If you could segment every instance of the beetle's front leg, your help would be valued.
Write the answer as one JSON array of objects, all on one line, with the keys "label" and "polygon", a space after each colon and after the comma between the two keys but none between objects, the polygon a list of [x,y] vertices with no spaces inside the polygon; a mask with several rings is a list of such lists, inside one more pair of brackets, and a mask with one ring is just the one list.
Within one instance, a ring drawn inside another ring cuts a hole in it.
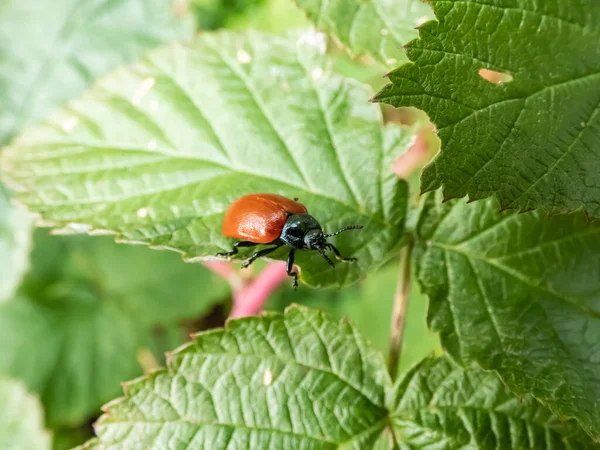
[{"label": "beetle's front leg", "polygon": [[272,252],[279,248],[282,244],[278,244],[274,247],[265,249],[259,251],[255,253],[247,260],[242,263],[242,268],[246,268],[254,262],[255,260]]},{"label": "beetle's front leg", "polygon": [[293,270],[295,255],[295,249],[291,249],[287,260],[286,267],[286,271],[288,275],[288,276],[293,277],[293,288],[296,290],[298,286],[298,272]]},{"label": "beetle's front leg", "polygon": [[329,244],[326,244],[327,248],[329,248],[334,252],[335,256],[339,261],[348,262],[352,262],[357,261],[357,258],[349,257],[343,257],[337,248],[332,244],[327,243]]}]

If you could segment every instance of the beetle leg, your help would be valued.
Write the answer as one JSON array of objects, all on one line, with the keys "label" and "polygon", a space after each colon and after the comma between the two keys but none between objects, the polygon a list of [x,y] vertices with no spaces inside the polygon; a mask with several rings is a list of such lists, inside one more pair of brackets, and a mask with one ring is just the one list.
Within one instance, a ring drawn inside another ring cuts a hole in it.
[{"label": "beetle leg", "polygon": [[333,262],[330,259],[325,253],[323,250],[319,250],[319,253],[322,257],[328,264],[330,266],[333,268],[335,268],[335,266]]},{"label": "beetle leg", "polygon": [[293,286],[294,290],[296,290],[298,286],[298,275],[297,271],[294,271],[293,268],[295,256],[295,250],[291,249],[287,260],[286,267],[286,271],[288,275],[289,276],[294,278],[293,282]]},{"label": "beetle leg", "polygon": [[230,257],[237,254],[238,252],[238,248],[241,247],[251,247],[259,245],[259,244],[248,241],[238,241],[240,242],[236,242],[233,246],[233,251],[229,252],[221,252],[216,254],[216,256],[221,256]]},{"label": "beetle leg", "polygon": [[340,261],[347,262],[352,262],[357,261],[357,258],[349,257],[351,258],[344,257],[341,255],[339,251],[333,244],[328,243],[327,242],[326,247],[331,249],[334,253],[336,258]]},{"label": "beetle leg", "polygon": [[251,264],[257,259],[270,253],[281,247],[281,244],[276,244],[276,246],[274,247],[261,250],[255,253],[248,259],[242,263],[242,268],[246,268]]}]

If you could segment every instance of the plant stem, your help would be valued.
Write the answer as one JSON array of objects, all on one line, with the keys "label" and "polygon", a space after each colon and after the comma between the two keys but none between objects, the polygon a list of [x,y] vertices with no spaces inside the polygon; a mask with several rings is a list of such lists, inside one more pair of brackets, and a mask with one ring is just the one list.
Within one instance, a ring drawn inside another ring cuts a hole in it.
[{"label": "plant stem", "polygon": [[242,288],[244,283],[241,277],[238,272],[233,266],[230,262],[224,261],[213,260],[211,261],[204,261],[203,265],[214,273],[222,278],[230,284],[234,292]]},{"label": "plant stem", "polygon": [[288,279],[285,262],[270,264],[262,271],[258,277],[248,284],[240,289],[234,291],[233,308],[229,318],[239,318],[257,314],[262,310],[270,295],[274,291],[284,282]]},{"label": "plant stem", "polygon": [[421,131],[417,136],[413,145],[404,153],[397,158],[393,164],[392,170],[399,178],[404,179],[408,178],[414,171],[421,168],[427,161],[429,153],[429,149],[427,143],[427,136],[425,131]]},{"label": "plant stem", "polygon": [[410,264],[413,245],[412,238],[408,244],[403,248],[401,253],[399,274],[392,316],[390,336],[390,344],[388,360],[388,369],[391,376],[392,380],[396,379],[401,354],[405,324],[409,298],[410,288],[411,264]]}]

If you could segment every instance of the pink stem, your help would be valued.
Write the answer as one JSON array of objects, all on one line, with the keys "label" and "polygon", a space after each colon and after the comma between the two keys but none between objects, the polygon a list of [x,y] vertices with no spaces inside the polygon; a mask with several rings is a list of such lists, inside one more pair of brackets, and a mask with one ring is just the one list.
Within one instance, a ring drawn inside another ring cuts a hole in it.
[{"label": "pink stem", "polygon": [[233,308],[229,318],[239,318],[257,314],[262,310],[270,295],[274,291],[288,278],[286,271],[286,263],[282,262],[269,264],[256,279],[238,290],[234,291],[234,299]]},{"label": "pink stem", "polygon": [[424,162],[427,157],[428,149],[425,134],[422,132],[418,134],[413,145],[403,154],[396,159],[392,167],[392,171],[401,179],[405,179]]},{"label": "pink stem", "polygon": [[244,283],[239,274],[230,262],[215,260],[211,260],[209,261],[204,261],[203,265],[216,274],[228,282],[231,286],[233,291],[241,289]]}]

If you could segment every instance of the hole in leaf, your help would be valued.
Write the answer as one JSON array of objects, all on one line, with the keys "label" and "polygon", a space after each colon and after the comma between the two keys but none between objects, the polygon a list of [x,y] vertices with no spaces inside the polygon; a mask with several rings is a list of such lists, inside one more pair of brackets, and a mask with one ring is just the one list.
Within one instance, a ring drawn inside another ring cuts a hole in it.
[{"label": "hole in leaf", "polygon": [[485,80],[491,83],[498,84],[502,84],[511,82],[514,78],[510,74],[483,68],[479,70],[479,75]]}]

